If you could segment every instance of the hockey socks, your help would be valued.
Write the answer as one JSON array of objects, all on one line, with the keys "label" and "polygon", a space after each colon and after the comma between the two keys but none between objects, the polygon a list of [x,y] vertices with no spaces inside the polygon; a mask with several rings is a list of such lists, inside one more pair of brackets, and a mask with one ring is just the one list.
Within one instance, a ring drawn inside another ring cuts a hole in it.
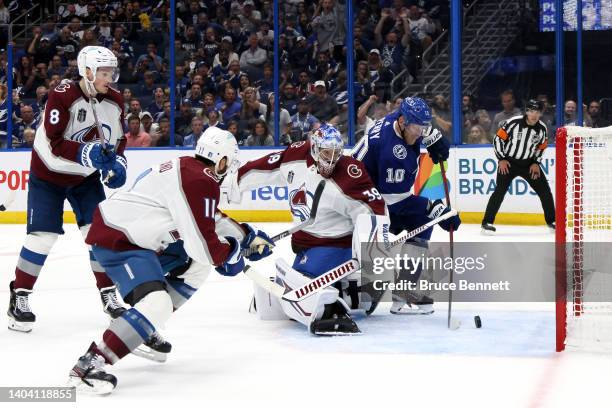
[{"label": "hockey socks", "polygon": [[32,290],[37,279],[49,253],[52,247],[58,238],[57,234],[45,232],[32,233],[27,235],[18,260],[15,274],[14,289],[21,289]]}]

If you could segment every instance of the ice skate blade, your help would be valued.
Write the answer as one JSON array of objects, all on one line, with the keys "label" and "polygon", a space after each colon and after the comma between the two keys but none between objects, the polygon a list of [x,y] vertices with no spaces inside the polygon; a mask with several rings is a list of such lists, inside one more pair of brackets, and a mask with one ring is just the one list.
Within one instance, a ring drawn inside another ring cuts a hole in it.
[{"label": "ice skate blade", "polygon": [[481,235],[488,236],[494,236],[496,233],[496,231],[492,231],[484,229],[481,229]]},{"label": "ice skate blade", "polygon": [[8,323],[8,329],[19,332],[28,333],[32,332],[33,326],[33,322],[17,322],[14,318],[9,316]]},{"label": "ice skate blade", "polygon": [[67,386],[71,387],[75,387],[77,393],[95,395],[106,395],[112,393],[115,387],[112,383],[106,381],[94,379],[88,379],[89,385],[83,381],[80,377],[70,377]]},{"label": "ice skate blade", "polygon": [[160,363],[163,363],[167,361],[167,357],[168,353],[162,353],[154,350],[146,346],[142,345],[132,351],[132,354],[142,358]]},{"label": "ice skate blade", "polygon": [[321,332],[317,332],[311,333],[316,336],[327,337],[336,337],[355,336],[359,336],[363,334],[361,331],[355,332],[337,332],[333,331],[331,332],[319,331]]},{"label": "ice skate blade", "polygon": [[430,315],[434,313],[434,310],[413,309],[407,308],[409,309],[391,310],[390,309],[390,313],[396,315]]}]

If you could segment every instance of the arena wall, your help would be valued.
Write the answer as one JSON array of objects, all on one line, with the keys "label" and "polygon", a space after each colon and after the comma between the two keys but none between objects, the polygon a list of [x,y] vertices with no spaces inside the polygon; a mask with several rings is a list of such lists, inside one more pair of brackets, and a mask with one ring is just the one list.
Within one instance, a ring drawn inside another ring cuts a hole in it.
[{"label": "arena wall", "polygon": [[[475,147],[471,146],[453,147],[447,165],[447,173],[450,184],[451,204],[461,212],[463,221],[469,223],[480,223],[489,197],[493,190],[497,167],[497,161],[490,146]],[[8,190],[15,191],[14,200],[4,211],[0,212],[0,223],[26,223],[27,192],[30,157],[30,151],[9,151],[0,153],[0,205],[11,195]],[[221,210],[241,221],[257,221],[282,222],[291,220],[287,199],[288,193],[286,187],[263,186],[259,189],[244,193],[240,204],[229,204],[222,197]],[[495,223],[522,224],[529,225],[544,224],[540,201],[524,180],[516,179],[508,193]],[[153,164],[182,155],[191,154],[192,150],[180,149],[157,149],[130,149],[126,152],[129,164],[127,189],[139,174]],[[426,154],[422,154],[420,169],[415,186],[415,192],[433,199],[445,197],[439,167],[431,162]],[[545,153],[542,166],[554,193],[554,147],[548,149]],[[241,163],[280,149],[243,149],[240,153]],[[65,222],[74,222],[74,217],[66,201]],[[108,190],[106,194],[112,194],[113,190]]]}]

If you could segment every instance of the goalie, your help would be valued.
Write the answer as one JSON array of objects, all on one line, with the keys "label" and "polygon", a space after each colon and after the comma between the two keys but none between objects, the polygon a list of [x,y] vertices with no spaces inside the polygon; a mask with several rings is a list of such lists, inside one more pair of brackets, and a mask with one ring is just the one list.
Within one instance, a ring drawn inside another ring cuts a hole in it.
[{"label": "goalie", "polygon": [[[388,231],[382,225],[388,224],[387,209],[384,201],[369,177],[362,163],[349,156],[344,156],[342,136],[337,129],[328,124],[324,124],[314,131],[309,140],[292,144],[286,150],[269,154],[243,165],[231,180],[230,199],[237,201],[236,193],[241,193],[263,185],[287,185],[289,193],[289,202],[294,221],[303,222],[309,218],[315,191],[322,179],[326,182],[318,204],[317,214],[313,223],[292,235],[291,244],[295,257],[291,267],[282,258],[276,261],[277,274],[276,281],[287,288],[299,288],[312,279],[354,258],[358,242],[354,243],[353,234],[361,214],[371,221],[372,232]],[[271,299],[268,293],[259,287],[255,289],[255,306],[261,319],[290,318],[304,324],[313,335],[347,335],[361,333],[350,315],[350,310],[360,306],[356,296],[357,284],[352,284],[355,290],[352,297],[357,302],[352,302],[350,293],[345,299],[335,287],[328,287],[299,302]]]}]

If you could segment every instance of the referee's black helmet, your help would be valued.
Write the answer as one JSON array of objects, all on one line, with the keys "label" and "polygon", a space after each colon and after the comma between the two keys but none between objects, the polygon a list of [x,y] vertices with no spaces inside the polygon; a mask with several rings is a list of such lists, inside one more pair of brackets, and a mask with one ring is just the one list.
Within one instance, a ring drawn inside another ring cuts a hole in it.
[{"label": "referee's black helmet", "polygon": [[527,102],[525,107],[526,111],[532,110],[542,112],[544,109],[544,102],[533,99],[531,99]]}]

